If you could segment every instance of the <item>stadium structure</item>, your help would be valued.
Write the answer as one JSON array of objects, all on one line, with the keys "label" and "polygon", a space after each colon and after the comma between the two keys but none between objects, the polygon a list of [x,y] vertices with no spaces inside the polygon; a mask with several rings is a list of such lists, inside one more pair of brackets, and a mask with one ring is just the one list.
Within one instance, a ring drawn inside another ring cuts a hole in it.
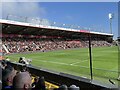
[{"label": "stadium structure", "polygon": [[[1,36],[2,40],[2,51],[4,55],[10,54],[21,53],[32,53],[37,51],[40,52],[44,52],[57,50],[61,50],[79,48],[86,48],[90,46],[95,47],[108,46],[112,46],[113,36],[113,34],[99,32],[91,31],[84,29],[76,29],[63,27],[59,27],[51,25],[45,25],[40,23],[38,24],[26,22],[17,21],[13,20],[5,19],[0,19],[0,24],[2,24],[2,32],[0,36]],[[32,74],[40,76],[40,75],[45,77],[46,81],[46,85],[53,87],[51,88],[57,87],[62,84],[70,85],[74,83],[75,84],[81,88],[81,90],[88,90],[88,88],[91,90],[95,90],[108,89],[115,88],[113,84],[113,86],[106,86],[102,84],[98,84],[97,82],[91,82],[91,80],[89,79],[76,76],[68,74],[63,73],[59,73],[53,72],[47,69],[40,69],[36,67],[30,66],[28,66],[29,69]],[[9,62],[12,65],[16,67],[17,66],[20,68],[25,65],[19,63]],[[88,40],[90,39],[91,41]]]},{"label": "stadium structure", "polygon": [[[73,29],[69,28],[64,28],[52,26],[38,25],[31,23],[24,23],[15,21],[7,20],[1,20],[2,26],[2,35],[0,36],[7,38],[11,38],[15,37],[22,38],[20,37],[27,38],[43,38],[48,39],[46,38],[56,39],[54,38],[61,39],[65,39],[67,40],[68,38],[68,41],[72,41],[72,39],[77,42],[78,39],[78,44],[79,43],[81,43],[81,46],[79,47],[85,47],[85,45],[87,48],[88,44],[87,47],[85,44],[86,44],[90,35],[91,39],[91,40],[96,41],[103,41],[103,43],[101,42],[98,43],[101,44],[99,43],[103,44],[107,45],[106,46],[110,44],[108,43],[111,43],[113,39],[113,34],[104,33],[96,32],[91,31],[82,29],[82,30]],[[5,52],[10,53],[8,52],[12,53],[8,50],[7,49],[5,45],[3,45],[3,49],[4,47]],[[92,44],[94,44],[93,46],[95,45],[93,42]],[[80,41],[81,39],[81,42],[79,42]],[[44,51],[43,49],[42,51]],[[97,45],[97,42],[96,43]]]}]

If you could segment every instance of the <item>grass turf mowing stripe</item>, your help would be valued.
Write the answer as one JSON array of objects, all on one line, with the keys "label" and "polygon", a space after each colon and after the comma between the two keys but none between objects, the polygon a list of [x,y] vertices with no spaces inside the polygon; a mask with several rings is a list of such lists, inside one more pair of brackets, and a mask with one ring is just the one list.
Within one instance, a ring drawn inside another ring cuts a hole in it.
[{"label": "grass turf mowing stripe", "polygon": [[[35,66],[46,68],[51,70],[63,72],[79,76],[87,76],[90,74],[89,71],[89,55],[88,48],[82,48],[78,49],[63,50],[48,52],[40,53],[40,52],[24,54],[19,54],[7,55],[8,58],[13,59],[13,61],[18,61],[19,57],[24,57],[33,59],[32,64]],[[97,48],[92,48],[93,66],[93,72],[95,76],[93,77],[100,76],[105,76],[109,78],[116,78],[117,74],[113,72],[115,71],[119,71],[117,70],[118,62],[118,47],[95,47]],[[80,61],[87,59],[88,57],[88,61],[83,62]],[[50,63],[46,61],[58,62],[56,63]],[[73,65],[69,65],[72,64],[75,63],[77,64]],[[82,63],[76,63],[77,62],[81,62]],[[58,63],[60,63],[62,64],[56,64]],[[45,62],[40,62],[43,61]],[[63,64],[62,63],[66,63]],[[40,60],[42,61],[39,61]]]}]

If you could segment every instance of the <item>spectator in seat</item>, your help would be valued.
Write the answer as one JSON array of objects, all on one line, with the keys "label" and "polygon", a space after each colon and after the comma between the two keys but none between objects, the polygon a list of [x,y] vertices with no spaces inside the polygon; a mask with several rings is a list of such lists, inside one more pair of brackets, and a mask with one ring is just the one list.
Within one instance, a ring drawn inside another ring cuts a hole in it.
[{"label": "spectator in seat", "polygon": [[23,67],[22,65],[21,72],[29,72],[29,70],[25,64]]},{"label": "spectator in seat", "polygon": [[3,90],[5,89],[9,89],[7,88],[11,89],[13,84],[13,78],[14,78],[16,74],[16,70],[13,70],[15,69],[11,66],[7,66],[6,68],[2,70],[2,86]]},{"label": "spectator in seat", "polygon": [[32,84],[32,88],[36,88],[35,87],[39,80],[39,77],[35,77],[34,80],[34,82]]},{"label": "spectator in seat", "polygon": [[68,89],[67,85],[62,85],[57,89],[60,90],[68,90]]},{"label": "spectator in seat", "polygon": [[46,90],[45,84],[45,80],[44,77],[43,77],[39,78],[39,79],[34,89],[32,90]]},{"label": "spectator in seat", "polygon": [[16,90],[31,90],[31,78],[29,72],[22,72],[20,73],[19,73],[14,77],[13,82],[13,89]]},{"label": "spectator in seat", "polygon": [[2,69],[5,69],[6,65],[7,67],[7,62],[5,60],[1,60],[3,61],[0,61]]},{"label": "spectator in seat", "polygon": [[2,69],[0,65],[0,90],[2,89]]},{"label": "spectator in seat", "polygon": [[80,88],[75,85],[71,85],[69,88],[69,90],[80,90]]}]

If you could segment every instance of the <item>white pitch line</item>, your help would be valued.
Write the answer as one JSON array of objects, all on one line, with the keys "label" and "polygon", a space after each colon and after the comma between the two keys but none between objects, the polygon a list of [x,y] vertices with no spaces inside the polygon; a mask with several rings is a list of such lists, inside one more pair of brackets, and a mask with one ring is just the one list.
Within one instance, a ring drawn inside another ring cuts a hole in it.
[{"label": "white pitch line", "polygon": [[[80,65],[71,64],[58,62],[51,61],[41,60],[36,60],[38,61],[45,62],[58,64],[62,65],[75,66],[79,67]],[[78,63],[84,62],[89,60],[85,60]]]},{"label": "white pitch line", "polygon": [[50,61],[40,60],[38,61],[45,62],[52,63],[65,65],[70,65],[70,64],[57,62]]},{"label": "white pitch line", "polygon": [[74,66],[78,66],[80,65],[75,65],[75,64],[87,61],[89,60],[86,60],[79,62],[71,64],[63,63],[50,61],[40,60],[38,61],[44,62],[53,63],[63,65]]},{"label": "white pitch line", "polygon": [[39,61],[44,62],[53,63],[61,65],[71,66],[84,68],[88,68],[90,67],[78,65],[71,65],[67,63],[54,62],[52,61],[40,60],[39,59],[34,57],[33,59],[35,59],[35,61]]},{"label": "white pitch line", "polygon": [[74,65],[78,63],[81,63],[79,62],[74,62],[76,63],[72,63],[69,65]]},{"label": "white pitch line", "polygon": [[83,61],[72,63],[69,65],[74,65],[82,62],[89,61],[87,60],[83,60]]},{"label": "white pitch line", "polygon": [[[50,61],[40,60],[38,61],[45,62],[52,63],[64,65],[73,66],[84,68],[90,69],[88,68],[90,67],[77,65],[72,65],[65,63],[56,62]],[[92,67],[97,70],[100,70],[109,71],[107,70],[104,69],[98,68]],[[116,71],[111,71],[113,72],[118,72]],[[83,61],[87,61],[89,60],[85,60]],[[112,70],[108,70],[110,71]],[[38,65],[38,67],[39,67],[39,66]]]}]

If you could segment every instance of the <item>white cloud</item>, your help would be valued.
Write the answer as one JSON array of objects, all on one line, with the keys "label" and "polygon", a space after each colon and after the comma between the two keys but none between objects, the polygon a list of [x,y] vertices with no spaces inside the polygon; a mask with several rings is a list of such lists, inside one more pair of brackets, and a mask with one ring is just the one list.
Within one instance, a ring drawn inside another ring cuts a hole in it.
[{"label": "white cloud", "polygon": [[[3,18],[7,17],[8,14],[11,14],[17,16],[32,17],[39,17],[39,18],[46,14],[46,12],[45,8],[41,7],[40,7],[39,3],[35,2],[2,2],[2,12]],[[11,1],[17,1],[15,0],[8,0]]]},{"label": "white cloud", "polygon": [[20,0],[5,0],[7,1],[2,2],[2,6],[1,5],[0,7],[2,7],[2,14],[2,18],[6,19],[7,18],[12,20],[16,20],[23,21],[26,19],[27,16],[27,21],[32,23],[36,24],[40,23],[46,25],[50,25],[49,21],[46,19],[42,19],[42,21],[37,20],[43,18],[41,17],[47,14],[46,10],[44,9],[46,8],[41,7],[39,3],[37,2],[26,2],[30,0],[25,0],[25,2],[20,2]]}]

